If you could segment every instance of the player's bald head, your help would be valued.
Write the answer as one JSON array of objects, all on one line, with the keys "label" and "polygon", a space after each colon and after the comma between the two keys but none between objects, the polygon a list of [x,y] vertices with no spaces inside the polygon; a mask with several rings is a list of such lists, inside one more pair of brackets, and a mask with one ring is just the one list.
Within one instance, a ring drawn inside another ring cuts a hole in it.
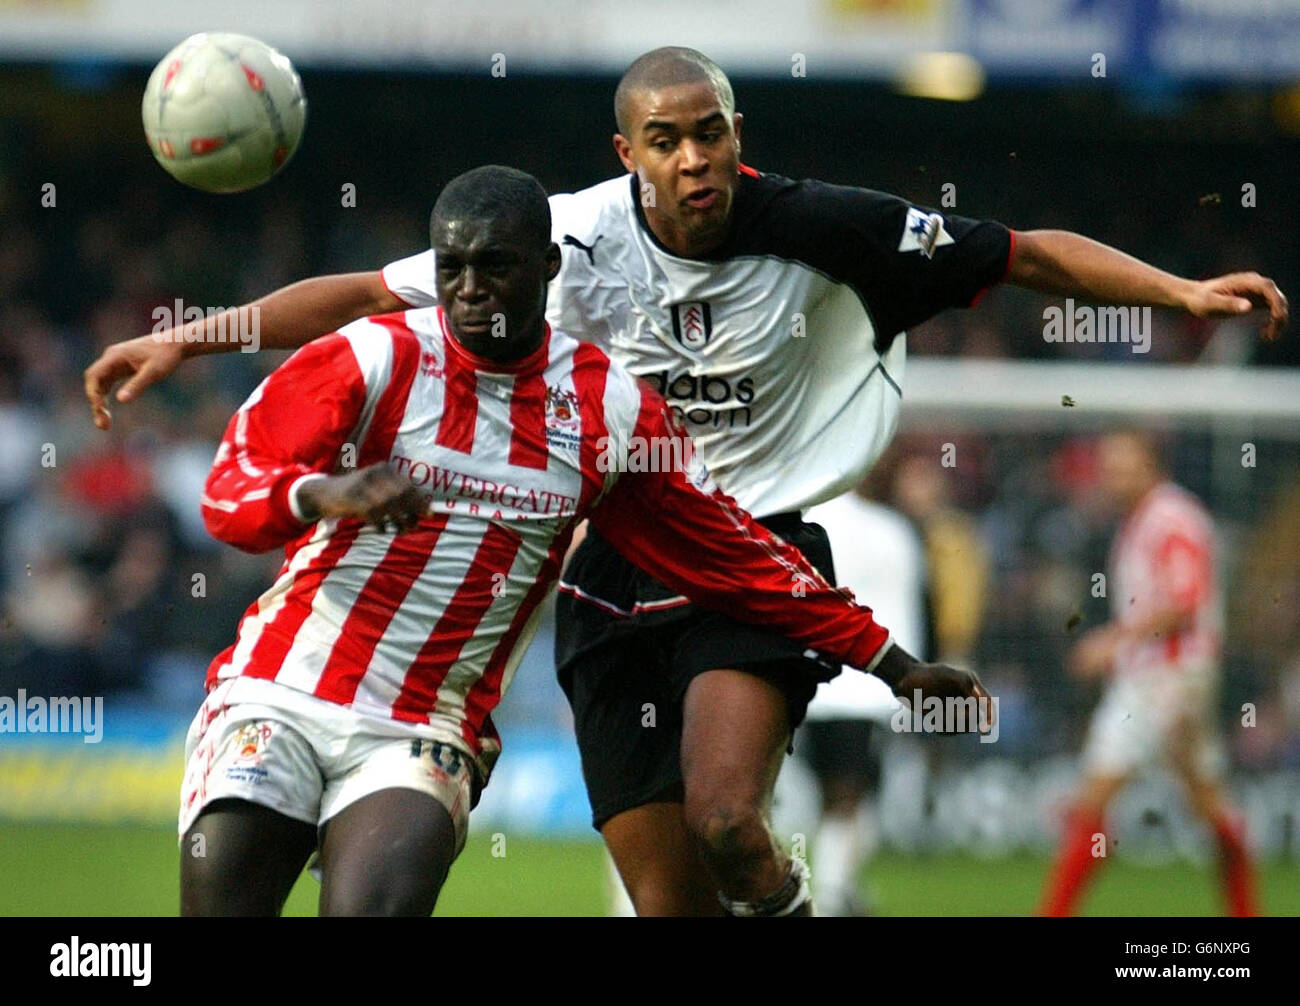
[{"label": "player's bald head", "polygon": [[707,83],[712,86],[725,115],[729,118],[734,114],[735,102],[730,82],[720,67],[701,52],[686,47],[668,46],[652,50],[635,59],[622,77],[615,93],[615,113],[619,132],[628,137],[636,126],[632,120],[636,98],[641,94],[679,85]]},{"label": "player's bald head", "polygon": [[450,181],[441,191],[431,215],[431,231],[437,232],[441,225],[454,221],[478,220],[482,222],[493,221],[508,226],[513,238],[539,249],[547,248],[551,238],[551,222],[548,198],[542,185],[530,174],[513,168],[497,165],[487,165],[467,171]]}]

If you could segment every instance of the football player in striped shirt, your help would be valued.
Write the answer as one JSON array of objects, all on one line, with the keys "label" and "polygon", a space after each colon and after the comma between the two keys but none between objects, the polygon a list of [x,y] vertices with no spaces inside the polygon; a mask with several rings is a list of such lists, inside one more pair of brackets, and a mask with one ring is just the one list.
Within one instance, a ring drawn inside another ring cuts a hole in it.
[{"label": "football player in striped shirt", "polygon": [[1141,769],[1164,764],[1184,785],[1191,809],[1210,828],[1217,848],[1225,909],[1233,916],[1257,915],[1255,884],[1243,821],[1222,785],[1224,754],[1213,722],[1221,671],[1222,597],[1217,578],[1213,518],[1197,498],[1168,479],[1153,439],[1137,431],[1107,435],[1099,445],[1101,488],[1124,518],[1112,544],[1108,573],[1112,620],[1083,636],[1070,656],[1073,671],[1086,678],[1108,678],[1105,694],[1093,718],[1083,754],[1083,778],[1065,823],[1057,861],[1045,889],[1039,913],[1051,916],[1071,915],[1108,851],[1105,812],[1115,796]]},{"label": "football player in striped shirt", "polygon": [[187,914],[277,914],[309,854],[320,848],[322,914],[428,914],[465,836],[469,812],[501,748],[490,717],[515,671],[576,526],[584,520],[646,572],[702,604],[790,634],[812,665],[832,660],[874,670],[902,689],[954,696],[983,695],[970,673],[913,661],[847,592],[835,589],[790,545],[765,530],[715,486],[660,396],[590,343],[580,343],[545,322],[547,283],[560,268],[545,192],[531,176],[495,165],[459,176],[440,195],[431,222],[438,306],[362,319],[301,349],[257,388],[230,422],[206,484],[201,508],[212,534],[247,551],[286,550],[279,578],[245,612],[233,643],[209,666],[207,696],[190,729],[180,814],[182,910]]},{"label": "football player in striped shirt", "polygon": [[[1249,272],[1196,282],[1170,275],[1087,238],[1063,231],[1023,231],[931,211],[885,193],[761,173],[740,161],[741,118],[727,77],[711,60],[694,50],[665,47],[636,59],[617,88],[615,149],[627,173],[576,193],[552,196],[553,238],[564,250],[547,309],[552,325],[604,347],[615,360],[656,386],[693,438],[714,479],[768,527],[797,545],[828,575],[832,573],[826,536],[800,514],[854,486],[894,433],[901,398],[907,329],[948,308],[973,305],[985,288],[1003,280],[1042,291],[1115,304],[1170,306],[1209,318],[1269,308],[1269,335],[1285,323],[1287,303],[1270,280]],[[775,842],[765,818],[773,779],[813,690],[801,649],[784,638],[698,608],[678,590],[653,580],[628,563],[597,529],[579,546],[562,580],[557,629],[557,665],[572,706],[592,812],[639,914],[702,913],[781,914],[797,894],[796,867]],[[289,349],[359,316],[435,302],[436,255],[428,251],[375,271],[304,280],[259,300],[262,345]],[[184,354],[229,350],[230,345],[179,330],[111,346],[85,375],[95,423],[107,425],[106,390],[126,376],[125,400],[173,368]],[[656,732],[631,729],[648,701],[661,711]]]}]

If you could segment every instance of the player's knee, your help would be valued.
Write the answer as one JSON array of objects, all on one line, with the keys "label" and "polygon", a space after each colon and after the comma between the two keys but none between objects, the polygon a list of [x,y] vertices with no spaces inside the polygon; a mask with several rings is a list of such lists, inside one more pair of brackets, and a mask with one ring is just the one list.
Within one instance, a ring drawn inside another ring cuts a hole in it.
[{"label": "player's knee", "polygon": [[347,859],[343,863],[325,861],[320,913],[324,916],[368,917],[427,917],[432,914],[450,863],[438,848],[420,848],[418,855],[394,853],[386,863],[376,863],[373,858]]},{"label": "player's knee", "polygon": [[730,798],[692,800],[688,795],[685,811],[687,827],[709,861],[719,868],[742,865],[770,852],[771,840],[760,810],[746,801]]},{"label": "player's knee", "polygon": [[1081,813],[1093,816],[1105,813],[1110,803],[1126,782],[1126,777],[1119,775],[1099,775],[1086,778],[1076,801],[1076,808]]},{"label": "player's knee", "polygon": [[320,910],[321,916],[350,917],[426,917],[432,914],[440,885],[429,878],[412,878],[405,881],[388,880],[383,883],[364,883],[334,885],[322,899]]}]

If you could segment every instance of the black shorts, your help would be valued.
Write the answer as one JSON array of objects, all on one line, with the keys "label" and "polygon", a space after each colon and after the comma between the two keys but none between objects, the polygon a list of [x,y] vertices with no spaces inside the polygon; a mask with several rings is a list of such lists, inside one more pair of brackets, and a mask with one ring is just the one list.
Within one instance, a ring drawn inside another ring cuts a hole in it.
[{"label": "black shorts", "polygon": [[873,738],[878,728],[869,720],[857,718],[810,719],[799,728],[798,739],[800,753],[820,780],[834,779],[850,781],[870,792],[878,788],[881,771],[881,765],[878,741]]},{"label": "black shorts", "polygon": [[[632,565],[592,530],[567,567],[557,602],[556,663],[560,683],[572,707],[584,777],[597,829],[617,813],[651,802],[682,800],[681,752],[682,706],[687,687],[696,675],[715,669],[739,669],[770,681],[785,695],[791,732],[800,724],[819,682],[835,677],[840,665],[807,656],[806,647],[776,633],[691,604]],[[797,515],[778,515],[761,522],[800,550],[826,578],[834,582],[829,542],[821,526],[804,523]]]}]

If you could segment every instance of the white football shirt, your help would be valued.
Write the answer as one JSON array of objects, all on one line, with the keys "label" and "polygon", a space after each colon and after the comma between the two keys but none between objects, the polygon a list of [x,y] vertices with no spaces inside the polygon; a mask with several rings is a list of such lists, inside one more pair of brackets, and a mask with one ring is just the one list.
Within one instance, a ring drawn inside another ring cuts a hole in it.
[{"label": "white football shirt", "polygon": [[[636,177],[629,174],[550,200],[554,240],[562,247],[563,265],[549,292],[547,320],[556,328],[596,343],[626,369],[650,382],[669,402],[717,483],[755,516],[799,510],[834,497],[856,485],[892,436],[897,423],[905,358],[904,330],[949,307],[971,305],[985,288],[1004,277],[1013,246],[1013,234],[1000,224],[939,215],[883,193],[813,181],[794,181],[742,167],[733,207],[732,230],[723,245],[702,259],[684,259],[664,249],[645,224]],[[434,253],[427,251],[383,268],[388,289],[414,306],[436,302]]]},{"label": "white football shirt", "polygon": [[[926,659],[924,594],[926,569],[924,547],[914,526],[900,512],[851,492],[808,511],[806,519],[825,528],[834,558],[836,581],[870,605],[876,617],[890,628],[892,639],[911,655]],[[868,718],[885,722],[901,705],[887,685],[875,676],[856,673],[843,673],[821,684],[807,711],[808,719]]]}]

